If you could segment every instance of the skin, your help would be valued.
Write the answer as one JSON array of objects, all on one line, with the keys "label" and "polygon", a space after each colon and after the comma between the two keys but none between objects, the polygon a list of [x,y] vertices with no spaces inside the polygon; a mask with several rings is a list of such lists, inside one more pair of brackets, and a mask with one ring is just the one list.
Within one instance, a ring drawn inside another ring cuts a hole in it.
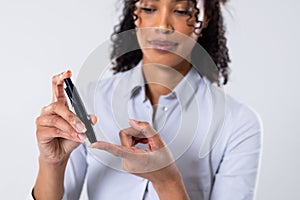
[{"label": "skin", "polygon": [[75,114],[70,111],[67,105],[67,101],[63,89],[63,79],[71,77],[71,71],[67,71],[52,77],[52,89],[53,93],[52,98],[52,102],[50,105],[43,107],[40,115],[36,120],[36,135],[40,153],[39,158],[39,170],[35,186],[34,187],[34,195],[36,199],[61,199],[63,194],[63,188],[64,172],[70,153],[81,143],[85,140],[85,136],[83,133],[85,128]]},{"label": "skin", "polygon": [[[136,23],[138,39],[143,52],[143,71],[145,79],[149,82],[146,87],[146,94],[154,107],[158,102],[159,96],[168,94],[190,69],[189,58],[194,43],[184,43],[185,38],[197,39],[197,35],[193,33],[193,27],[187,25],[186,21],[188,17],[184,12],[188,9],[185,1],[159,0],[161,1],[145,0],[141,3],[137,3],[137,9],[136,13],[139,17]],[[39,158],[39,170],[34,189],[34,195],[36,199],[61,199],[63,195],[64,191],[63,185],[65,168],[71,152],[79,145],[86,140],[85,134],[81,134],[86,130],[84,126],[74,113],[69,110],[63,87],[64,79],[71,77],[71,72],[67,71],[57,75],[52,78],[52,86],[53,96],[51,104],[42,108],[41,114],[36,120],[36,135],[40,153]],[[122,158],[122,168],[128,172],[147,179],[151,181],[157,193],[162,200],[167,199],[181,200],[189,198],[184,186],[180,172],[176,166],[171,154],[163,140],[147,122],[140,122],[130,119],[128,129],[122,130],[119,133],[121,145],[117,145],[101,141],[92,144],[90,147],[104,150]],[[152,49],[147,48],[147,40],[152,37],[168,39],[179,43],[176,48],[169,52]],[[139,143],[147,144],[147,149],[139,149],[135,145]],[[94,124],[98,121],[96,116],[90,115],[91,120]],[[182,53],[184,51],[184,59],[177,55]],[[149,28],[147,32],[142,32],[144,28]],[[195,23],[195,19],[191,19],[191,23]]]},{"label": "skin", "polygon": [[[144,76],[146,80],[149,84],[146,85],[146,93],[155,109],[158,102],[159,96],[168,94],[172,91],[180,80],[186,75],[190,68],[190,63],[191,51],[199,36],[194,31],[194,26],[196,22],[194,15],[195,11],[191,1],[189,7],[186,1],[160,0],[161,1],[152,0],[145,0],[136,4],[137,9],[135,13],[138,17],[135,23],[137,30],[137,37],[143,53],[142,61]],[[164,40],[173,42],[177,44],[177,46],[169,51],[160,51],[156,48],[150,45],[149,42],[154,40]],[[203,6],[200,1],[198,6],[204,11]],[[193,17],[189,20],[188,9]],[[202,15],[198,17],[202,19]],[[177,73],[173,73],[175,69]],[[187,23],[188,19],[189,26]]]}]

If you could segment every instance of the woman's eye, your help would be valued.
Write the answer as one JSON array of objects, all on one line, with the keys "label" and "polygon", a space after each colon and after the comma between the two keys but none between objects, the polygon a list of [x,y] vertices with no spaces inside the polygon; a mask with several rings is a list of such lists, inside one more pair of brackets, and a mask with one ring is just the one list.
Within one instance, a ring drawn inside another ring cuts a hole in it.
[{"label": "woman's eye", "polygon": [[174,12],[179,15],[190,15],[190,11],[188,10],[175,10]]},{"label": "woman's eye", "polygon": [[145,12],[146,13],[153,13],[156,9],[144,7],[140,7],[141,11]]}]

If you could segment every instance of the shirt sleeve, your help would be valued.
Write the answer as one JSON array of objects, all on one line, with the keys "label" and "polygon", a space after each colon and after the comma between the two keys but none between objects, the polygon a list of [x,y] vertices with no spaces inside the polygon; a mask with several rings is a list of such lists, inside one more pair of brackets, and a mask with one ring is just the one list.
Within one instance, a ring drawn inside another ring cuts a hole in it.
[{"label": "shirt sleeve", "polygon": [[[85,178],[86,171],[87,167],[86,158],[86,148],[83,144],[79,146],[71,153],[71,154],[67,164],[65,173],[64,182],[64,195],[62,199],[63,200],[76,200],[80,198],[80,196]],[[29,200],[36,200],[33,196],[33,189],[29,195],[28,195],[26,199]]]},{"label": "shirt sleeve", "polygon": [[64,193],[63,200],[76,200],[80,198],[80,196],[84,182],[87,169],[86,154],[87,156],[86,148],[84,144],[78,146],[71,154],[66,167],[64,182]]},{"label": "shirt sleeve", "polygon": [[224,155],[216,174],[211,196],[211,200],[254,200],[258,173],[261,159],[262,139],[262,124],[260,119],[256,113],[247,107],[245,105],[237,114],[234,118],[232,131],[228,141]]}]

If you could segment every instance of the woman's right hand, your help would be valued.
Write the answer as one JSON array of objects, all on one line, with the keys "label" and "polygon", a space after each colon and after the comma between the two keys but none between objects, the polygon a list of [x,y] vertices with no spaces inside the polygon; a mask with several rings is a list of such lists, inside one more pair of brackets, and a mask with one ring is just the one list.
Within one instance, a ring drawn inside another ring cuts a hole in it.
[{"label": "woman's right hand", "polygon": [[85,142],[86,136],[84,133],[86,129],[84,125],[78,117],[68,108],[67,101],[64,91],[64,78],[71,78],[71,71],[68,70],[60,74],[53,76],[52,81],[52,86],[53,96],[51,104],[42,108],[40,116],[37,117],[36,122],[36,135],[40,153],[40,158],[45,162],[52,164],[56,164],[67,161],[71,152],[81,143]]}]

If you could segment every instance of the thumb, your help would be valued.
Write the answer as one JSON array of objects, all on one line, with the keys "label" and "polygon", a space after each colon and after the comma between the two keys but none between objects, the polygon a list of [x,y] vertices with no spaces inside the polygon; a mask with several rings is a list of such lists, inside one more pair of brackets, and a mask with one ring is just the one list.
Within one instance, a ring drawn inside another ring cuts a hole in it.
[{"label": "thumb", "polygon": [[65,104],[67,104],[67,102],[64,91],[64,79],[69,78],[73,75],[72,74],[70,70],[66,70],[66,71],[56,75],[52,77],[52,102],[60,101],[64,103]]}]

